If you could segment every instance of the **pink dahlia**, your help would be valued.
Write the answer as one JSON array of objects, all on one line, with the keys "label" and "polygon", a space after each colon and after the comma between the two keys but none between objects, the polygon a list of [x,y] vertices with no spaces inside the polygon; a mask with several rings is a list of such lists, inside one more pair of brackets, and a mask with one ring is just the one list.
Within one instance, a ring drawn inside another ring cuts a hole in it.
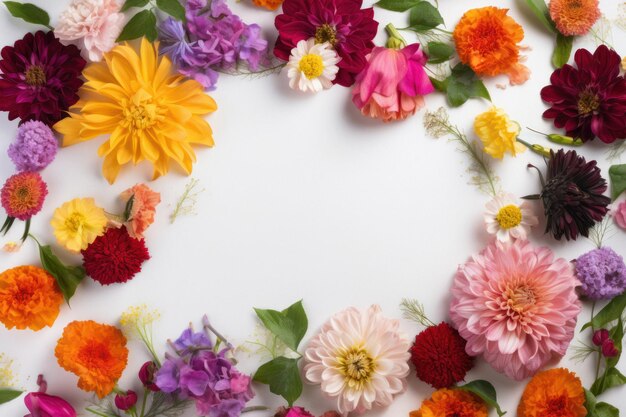
[{"label": "pink dahlia", "polygon": [[357,77],[353,92],[353,102],[361,111],[363,115],[387,121],[402,120],[413,114],[424,105],[423,96],[433,92],[434,88],[424,69],[427,57],[420,48],[420,44],[412,44],[399,50],[391,48],[375,47],[369,55],[367,64],[364,69]]},{"label": "pink dahlia", "polygon": [[555,259],[549,247],[535,248],[527,241],[516,240],[511,243],[493,242],[459,269],[453,282],[450,310],[451,319],[461,335],[467,342],[466,351],[471,356],[482,355],[495,369],[517,380],[532,376],[554,357],[563,356],[573,337],[577,316],[581,308],[575,289],[579,285],[569,262],[561,258]]},{"label": "pink dahlia", "polygon": [[79,49],[75,45],[63,46],[52,31],[46,33],[39,31],[34,34],[28,33],[12,46],[6,46],[1,50],[0,71],[0,111],[9,111],[9,120],[19,119],[23,121],[38,120],[50,126],[66,116],[68,108],[77,102],[79,98],[77,93],[83,82],[80,77],[86,62],[81,58]]},{"label": "pink dahlia", "polygon": [[377,32],[378,24],[374,19],[373,8],[361,9],[362,0],[285,0],[282,7],[284,13],[276,17],[275,24],[279,34],[274,50],[274,54],[283,61],[288,61],[292,50],[296,47],[299,41],[314,38],[316,43],[321,44],[327,42],[334,48],[341,59],[338,65],[339,71],[332,83],[344,86],[350,86],[354,83],[356,75],[366,66],[366,56],[374,46],[373,39]]}]

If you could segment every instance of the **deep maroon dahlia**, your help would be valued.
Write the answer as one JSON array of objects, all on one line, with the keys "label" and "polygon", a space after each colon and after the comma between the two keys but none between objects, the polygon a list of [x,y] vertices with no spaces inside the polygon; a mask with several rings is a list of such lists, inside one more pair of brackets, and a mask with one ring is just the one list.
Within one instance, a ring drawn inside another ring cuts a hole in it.
[{"label": "deep maroon dahlia", "polygon": [[549,232],[559,241],[564,235],[567,240],[576,239],[579,234],[588,238],[590,229],[598,222],[602,220],[608,211],[607,205],[612,201],[608,197],[603,195],[607,188],[606,180],[601,176],[601,171],[595,160],[589,162],[572,150],[566,152],[561,148],[556,154],[552,151],[548,164],[547,177],[544,183],[542,178],[543,190],[539,196],[543,202],[547,223],[545,233]]},{"label": "deep maroon dahlia", "polygon": [[87,274],[93,279],[103,285],[108,285],[114,283],[122,283],[132,279],[135,275],[141,271],[143,263],[150,258],[147,248],[143,239],[140,240],[130,237],[125,227],[118,228],[110,228],[102,235],[96,238],[86,249],[82,251],[83,259],[83,265]]},{"label": "deep maroon dahlia", "polygon": [[445,321],[437,325],[430,326],[416,336],[414,343],[410,350],[411,356],[411,361],[415,367],[418,378],[436,388],[447,388],[464,379],[466,374],[473,366],[473,358],[465,352],[466,342],[460,335],[457,330],[453,328]]},{"label": "deep maroon dahlia", "polygon": [[279,36],[274,49],[274,53],[278,58],[287,61],[292,50],[300,40],[315,38],[317,44],[327,42],[334,47],[341,60],[338,64],[339,71],[333,83],[348,87],[354,83],[356,75],[366,66],[366,56],[374,46],[373,39],[377,32],[378,23],[374,19],[373,8],[361,9],[362,0],[285,0],[282,6],[284,13],[276,17],[275,25],[279,32]]},{"label": "deep maroon dahlia", "polygon": [[0,71],[0,110],[9,112],[9,120],[19,119],[23,121],[38,120],[50,126],[65,116],[67,109],[78,101],[77,91],[84,82],[79,78],[86,63],[80,56],[80,50],[74,45],[65,46],[55,37],[52,31],[45,33],[39,30],[36,34],[28,33],[22,39],[15,42],[14,46],[6,46],[1,50]]},{"label": "deep maroon dahlia", "polygon": [[551,85],[544,87],[541,91],[541,98],[552,106],[542,114],[545,118],[554,119],[554,125],[558,128],[564,128],[569,136],[576,137],[588,142],[596,137],[606,143],[611,143],[618,139],[626,139],[626,79],[619,75],[621,58],[617,53],[604,45],[600,45],[592,55],[587,49],[578,49],[574,58],[577,68],[567,64],[553,72],[550,79]]}]

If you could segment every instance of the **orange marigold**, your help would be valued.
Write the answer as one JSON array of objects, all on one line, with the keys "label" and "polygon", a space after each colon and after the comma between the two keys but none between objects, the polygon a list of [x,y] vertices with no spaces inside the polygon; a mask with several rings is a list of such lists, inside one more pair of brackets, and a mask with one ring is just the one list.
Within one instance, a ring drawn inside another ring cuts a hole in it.
[{"label": "orange marigold", "polygon": [[493,76],[501,74],[507,74],[512,84],[520,84],[528,80],[530,72],[527,67],[520,63],[520,48],[518,44],[524,37],[524,32],[522,28],[514,19],[507,15],[508,10],[490,6],[470,10],[465,13],[455,28],[453,35],[456,47],[460,60],[471,67],[475,73],[482,75]]},{"label": "orange marigold", "polygon": [[128,353],[126,346],[126,339],[123,334],[118,328],[108,325],[100,324],[93,321],[73,321],[66,326],[62,336],[57,343],[55,355],[60,366],[66,370],[79,376],[78,387],[86,391],[94,391],[101,399],[110,393],[127,365]]},{"label": "orange marigold", "polygon": [[446,417],[450,416],[461,417],[487,417],[488,413],[487,406],[484,401],[474,394],[464,390],[442,388],[436,391],[432,394],[431,398],[423,401],[420,409],[410,412],[410,417]]},{"label": "orange marigold", "polygon": [[518,417],[586,417],[587,411],[584,406],[585,400],[585,394],[581,381],[575,374],[564,368],[556,368],[540,372],[533,377],[526,387],[522,396],[518,409]]},{"label": "orange marigold", "polygon": [[549,9],[550,16],[554,22],[559,32],[566,36],[581,35],[588,33],[591,28],[600,17],[599,0],[550,0]]},{"label": "orange marigold", "polygon": [[21,329],[29,328],[36,331],[46,326],[52,326],[58,316],[63,297],[54,278],[48,272],[41,268],[33,266],[20,266],[7,270],[0,274],[0,321],[9,329],[15,328]]},{"label": "orange marigold", "polygon": [[252,0],[252,3],[257,6],[265,8],[269,10],[275,10],[282,5],[282,4],[284,0]]}]

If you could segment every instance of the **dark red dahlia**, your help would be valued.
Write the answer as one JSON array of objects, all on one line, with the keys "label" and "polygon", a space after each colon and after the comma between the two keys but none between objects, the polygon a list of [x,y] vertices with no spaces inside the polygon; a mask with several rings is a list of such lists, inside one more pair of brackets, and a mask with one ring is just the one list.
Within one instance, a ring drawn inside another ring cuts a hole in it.
[{"label": "dark red dahlia", "polygon": [[453,328],[445,321],[440,324],[428,327],[416,336],[415,341],[410,350],[411,354],[411,361],[415,367],[417,376],[421,380],[438,389],[449,387],[458,382],[463,380],[466,374],[473,366],[473,358],[467,354],[465,350],[466,342],[460,335],[457,330]]},{"label": "dark red dahlia", "polygon": [[362,0],[285,0],[282,6],[283,13],[275,18],[275,25],[279,32],[279,36],[274,49],[274,53],[278,58],[287,61],[292,50],[299,41],[314,38],[317,43],[329,42],[335,49],[341,60],[338,64],[339,71],[333,83],[348,87],[354,83],[356,75],[366,66],[366,56],[374,46],[373,39],[377,33],[378,23],[374,19],[373,8],[361,9]]},{"label": "dark red dahlia", "polygon": [[615,51],[601,44],[592,55],[587,49],[578,49],[574,58],[577,68],[567,64],[553,72],[550,79],[551,85],[544,87],[541,91],[541,98],[552,106],[542,114],[545,118],[554,119],[554,125],[558,128],[564,128],[569,136],[580,138],[584,141],[589,141],[597,137],[605,143],[611,143],[618,139],[626,139],[626,79],[619,75],[621,58]]},{"label": "dark red dahlia", "polygon": [[96,238],[86,249],[82,251],[83,259],[83,265],[87,274],[93,279],[103,285],[108,285],[114,283],[122,283],[132,279],[135,275],[141,271],[143,263],[150,258],[147,248],[143,239],[140,240],[130,237],[125,227],[120,228],[110,228],[102,235]]},{"label": "dark red dahlia", "polygon": [[86,62],[80,55],[80,50],[74,45],[65,46],[55,37],[52,31],[45,33],[39,30],[36,34],[28,33],[22,39],[15,42],[14,46],[6,46],[1,50],[0,71],[0,110],[9,112],[9,120],[19,119],[23,121],[38,120],[50,126],[65,116],[69,107],[77,102],[79,98],[77,92],[83,83],[80,76]]},{"label": "dark red dahlia", "polygon": [[542,177],[543,190],[539,196],[543,203],[547,221],[545,233],[549,232],[559,241],[564,235],[567,240],[576,239],[579,234],[587,237],[591,228],[598,222],[602,220],[608,211],[607,205],[611,202],[609,197],[602,195],[607,189],[607,184],[598,167],[596,161],[587,162],[584,157],[580,156],[572,150],[566,152],[562,149],[555,153],[552,151],[548,164],[547,176],[545,183]]}]

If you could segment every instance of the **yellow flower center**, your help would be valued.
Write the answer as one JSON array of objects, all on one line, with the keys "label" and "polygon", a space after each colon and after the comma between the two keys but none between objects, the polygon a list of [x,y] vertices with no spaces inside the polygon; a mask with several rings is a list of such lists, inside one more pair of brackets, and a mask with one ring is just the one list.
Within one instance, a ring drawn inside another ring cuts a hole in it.
[{"label": "yellow flower center", "polygon": [[536,300],[535,294],[532,288],[526,285],[521,285],[514,288],[508,288],[506,294],[508,299],[507,303],[511,308],[517,312],[523,312],[526,308],[531,306],[535,304]]},{"label": "yellow flower center", "polygon": [[156,123],[158,116],[158,106],[153,102],[152,97],[149,93],[142,89],[135,93],[128,104],[124,108],[123,113],[126,123],[126,125],[132,128],[142,130],[152,126]]},{"label": "yellow flower center", "polygon": [[339,363],[339,369],[341,373],[345,378],[348,385],[355,388],[360,389],[371,380],[371,378],[376,368],[376,365],[373,359],[370,355],[364,348],[358,346],[354,346],[349,349],[341,351],[337,356],[337,359]]},{"label": "yellow flower center", "polygon": [[319,44],[327,42],[334,46],[337,41],[336,36],[336,32],[335,28],[328,24],[323,24],[316,28],[315,37],[315,44]]},{"label": "yellow flower center", "polygon": [[299,64],[299,68],[302,73],[309,79],[313,79],[318,77],[323,74],[324,66],[323,61],[321,56],[314,54],[307,54],[301,58]]},{"label": "yellow flower center", "polygon": [[521,223],[522,219],[522,214],[521,210],[518,206],[514,205],[507,205],[500,209],[496,216],[496,220],[502,229],[509,229],[517,226]]},{"label": "yellow flower center", "polygon": [[587,89],[580,93],[579,98],[577,105],[579,114],[586,115],[595,112],[600,106],[599,96],[592,91]]},{"label": "yellow flower center", "polygon": [[33,65],[28,68],[25,74],[25,80],[28,85],[37,87],[45,85],[46,81],[46,76],[44,71],[42,67],[38,65]]},{"label": "yellow flower center", "polygon": [[84,215],[78,212],[73,213],[67,217],[64,223],[65,227],[72,233],[77,233],[84,224],[86,220]]}]

